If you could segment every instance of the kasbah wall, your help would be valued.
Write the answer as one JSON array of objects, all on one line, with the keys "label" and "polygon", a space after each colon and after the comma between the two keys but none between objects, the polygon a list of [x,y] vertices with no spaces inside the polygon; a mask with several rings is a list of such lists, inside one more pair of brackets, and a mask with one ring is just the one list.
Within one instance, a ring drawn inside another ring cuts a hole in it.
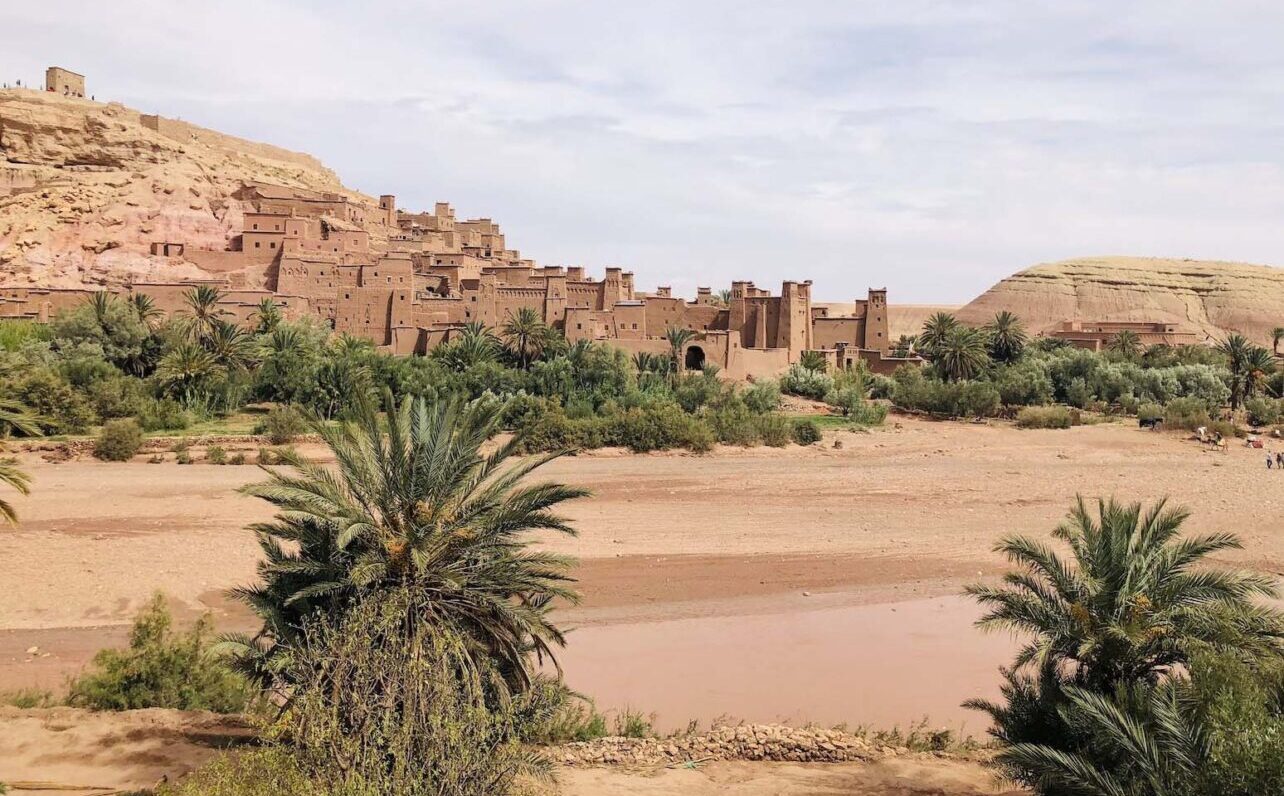
[{"label": "kasbah wall", "polygon": [[[804,351],[820,350],[835,367],[851,367],[862,359],[873,372],[887,373],[908,360],[891,356],[886,290],[872,288],[850,316],[831,317],[825,308],[811,306],[811,282],[784,281],[777,296],[746,281],[733,282],[726,302],[702,286],[693,301],[673,295],[667,286],[648,294],[635,289],[633,273],[609,266],[600,280],[588,276],[582,267],[539,266],[508,247],[498,224],[487,218],[458,220],[449,203],[437,203],[431,212],[410,213],[397,210],[395,196],[383,195],[375,207],[339,195],[259,183],[246,185],[237,197],[245,204],[244,228],[227,251],[197,250],[180,241],[154,241],[151,253],[198,266],[212,276],[207,282],[225,291],[222,307],[229,317],[248,324],[260,299],[270,296],[289,318],[313,313],[338,332],[366,338],[392,354],[423,354],[454,336],[472,321],[497,328],[523,308],[529,308],[571,340],[601,341],[631,352],[668,352],[665,332],[672,326],[696,333],[683,352],[683,364],[690,369],[716,364],[725,377],[738,380],[776,375],[798,361]],[[86,299],[92,290],[0,286],[0,317],[43,320]],[[119,292],[148,294],[165,313],[182,310],[184,293],[199,281],[130,284]],[[248,269],[267,269],[267,290],[233,290],[228,277]]]},{"label": "kasbah wall", "polygon": [[[488,218],[458,220],[449,203],[437,203],[430,212],[401,212],[391,194],[372,200],[253,182],[234,195],[243,207],[244,227],[226,250],[202,250],[182,240],[151,241],[151,256],[191,264],[209,276],[203,281],[133,283],[112,290],[150,295],[163,313],[182,311],[185,293],[197,284],[211,284],[224,292],[221,307],[228,318],[248,325],[261,298],[273,298],[288,319],[314,314],[336,331],[366,338],[393,354],[423,354],[455,336],[470,322],[496,328],[525,307],[573,340],[601,341],[632,352],[668,352],[665,333],[671,326],[696,333],[681,355],[689,370],[716,364],[725,377],[738,380],[779,374],[809,350],[821,351],[834,367],[852,367],[861,359],[875,372],[887,373],[908,360],[891,356],[886,290],[871,290],[850,315],[832,318],[824,307],[812,307],[810,281],[784,281],[777,296],[746,281],[734,281],[725,300],[703,286],[693,301],[672,295],[668,286],[649,294],[636,290],[633,273],[609,266],[600,280],[587,275],[582,267],[539,266],[508,246],[498,224]],[[94,290],[0,286],[0,319],[30,319],[41,322],[84,301]],[[142,125],[179,141],[222,135],[158,116],[141,116]],[[53,66],[46,72],[46,91],[81,97],[86,93],[83,75]],[[262,155],[280,160],[313,158],[257,143]]]}]

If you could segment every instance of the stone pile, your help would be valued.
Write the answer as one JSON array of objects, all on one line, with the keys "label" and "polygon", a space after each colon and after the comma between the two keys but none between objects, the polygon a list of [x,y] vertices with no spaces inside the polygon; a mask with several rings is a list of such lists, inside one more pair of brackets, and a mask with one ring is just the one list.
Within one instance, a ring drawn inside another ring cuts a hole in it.
[{"label": "stone pile", "polygon": [[862,737],[838,730],[755,724],[716,728],[706,733],[668,738],[638,738],[608,737],[585,742],[569,743],[557,748],[551,756],[553,761],[569,766],[660,766],[721,760],[779,761],[798,762],[832,762],[861,761],[898,753],[903,750],[875,746]]}]

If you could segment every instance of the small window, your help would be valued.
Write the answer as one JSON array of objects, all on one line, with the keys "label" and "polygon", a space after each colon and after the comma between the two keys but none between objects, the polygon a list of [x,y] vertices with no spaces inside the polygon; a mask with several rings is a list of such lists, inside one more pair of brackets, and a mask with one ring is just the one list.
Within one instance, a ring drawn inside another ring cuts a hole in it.
[{"label": "small window", "polygon": [[270,244],[270,248],[275,249],[276,247],[276,242],[271,242]]},{"label": "small window", "polygon": [[583,329],[583,327],[582,323],[577,323],[576,327],[578,331]]},{"label": "small window", "polygon": [[631,326],[631,327],[633,330],[637,330],[638,329],[638,325],[637,323],[633,323]]},{"label": "small window", "polygon": [[255,245],[254,243],[255,248],[259,248],[261,247],[261,243],[259,241],[255,241]]},{"label": "small window", "polygon": [[253,229],[256,230],[258,229],[258,224],[256,223],[253,224]]}]

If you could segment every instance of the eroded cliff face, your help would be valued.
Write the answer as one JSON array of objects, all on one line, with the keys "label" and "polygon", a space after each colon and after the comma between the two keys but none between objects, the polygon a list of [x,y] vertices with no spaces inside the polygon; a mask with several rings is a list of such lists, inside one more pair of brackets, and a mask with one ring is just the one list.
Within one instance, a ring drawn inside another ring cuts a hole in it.
[{"label": "eroded cliff face", "polygon": [[209,276],[192,264],[149,254],[153,241],[183,242],[190,248],[222,249],[240,228],[245,207],[235,196],[249,182],[259,182],[357,195],[343,188],[335,174],[309,156],[236,138],[182,123],[152,117],[149,128],[139,113],[116,103],[104,104],[36,91],[17,89],[0,91],[0,284],[65,287],[203,278]]},{"label": "eroded cliff face", "polygon": [[1261,343],[1269,341],[1271,327],[1284,325],[1284,269],[1267,266],[1215,261],[1107,256],[1083,258],[1038,265],[1004,279],[958,311],[959,320],[972,324],[984,324],[999,310],[1009,310],[1020,316],[1031,332],[1043,332],[1066,320],[1157,321],[1178,323],[1204,336],[1218,339],[1235,330]]}]

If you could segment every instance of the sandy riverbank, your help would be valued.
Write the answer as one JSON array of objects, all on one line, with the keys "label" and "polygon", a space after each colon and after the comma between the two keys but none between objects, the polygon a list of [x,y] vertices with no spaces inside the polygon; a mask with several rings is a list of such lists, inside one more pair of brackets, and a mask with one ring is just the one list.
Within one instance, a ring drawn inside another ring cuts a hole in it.
[{"label": "sandy riverbank", "polygon": [[[1247,548],[1225,560],[1271,572],[1284,570],[1284,475],[1264,470],[1258,452],[1205,453],[1189,442],[1119,424],[1050,431],[904,420],[867,434],[841,433],[842,448],[785,449],[721,450],[710,456],[597,454],[564,459],[545,469],[545,476],[592,488],[595,497],[569,506],[580,536],[550,540],[551,547],[580,556],[584,605],[564,613],[564,621],[579,628],[565,657],[570,679],[609,705],[661,711],[663,723],[728,713],[744,719],[903,724],[924,714],[956,722],[958,695],[987,692],[995,685],[990,664],[1006,657],[1006,640],[981,637],[969,628],[973,613],[962,603],[929,599],[956,594],[965,582],[1001,573],[1004,564],[989,550],[1001,533],[1045,533],[1057,523],[1077,492],[1136,498],[1168,494],[1193,509],[1190,531],[1229,530],[1241,535]],[[261,473],[252,466],[105,464],[89,460],[52,464],[27,455],[36,492],[18,503],[23,527],[6,533],[6,553],[0,562],[0,690],[31,685],[56,688],[100,647],[123,639],[124,625],[151,591],[162,590],[189,616],[210,608],[223,628],[247,626],[250,617],[222,597],[222,589],[252,580],[257,550],[244,524],[269,516],[267,506],[233,491]],[[912,675],[921,646],[894,643],[918,632],[928,645],[953,652],[958,687],[927,702],[907,697],[917,690],[894,680],[860,691],[854,677]],[[804,674],[808,689],[753,689],[735,685],[798,672],[803,658],[847,662]],[[865,696],[834,700],[834,691]]]}]

